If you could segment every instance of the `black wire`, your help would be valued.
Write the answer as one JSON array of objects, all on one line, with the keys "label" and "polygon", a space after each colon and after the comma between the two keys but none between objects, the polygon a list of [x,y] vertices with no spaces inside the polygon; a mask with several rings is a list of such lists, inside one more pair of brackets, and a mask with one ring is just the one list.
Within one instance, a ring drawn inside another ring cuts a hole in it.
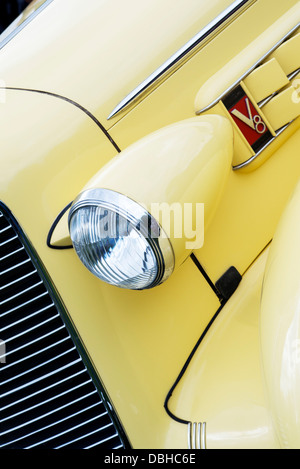
[{"label": "black wire", "polygon": [[48,247],[52,249],[59,250],[72,249],[73,247],[72,245],[66,246],[55,246],[51,244],[51,239],[54,231],[58,223],[66,212],[71,206],[73,202],[72,200],[62,211],[61,211],[54,221],[49,231],[46,242]]},{"label": "black wire", "polygon": [[226,302],[223,302],[206,327],[190,354],[173,385],[169,391],[167,395],[164,403],[164,407],[168,415],[174,420],[180,423],[188,425],[191,422],[178,417],[172,413],[169,409],[168,404],[173,392],[183,376],[191,361],[194,355],[201,343],[211,326],[221,311]]},{"label": "black wire", "polygon": [[120,154],[121,150],[106,129],[94,115],[89,111],[81,105],[71,99],[52,92],[45,91],[36,89],[25,88],[13,87],[5,87],[5,89],[9,90],[22,91],[38,93],[44,95],[55,97],[75,106],[82,111],[90,118],[94,121],[95,124],[99,127],[115,148]]},{"label": "black wire", "polygon": [[219,300],[222,303],[224,301],[224,297],[222,295],[218,290],[215,285],[210,278],[198,260],[194,253],[193,252],[190,256],[192,260],[196,266],[200,271],[207,282],[217,296]]}]

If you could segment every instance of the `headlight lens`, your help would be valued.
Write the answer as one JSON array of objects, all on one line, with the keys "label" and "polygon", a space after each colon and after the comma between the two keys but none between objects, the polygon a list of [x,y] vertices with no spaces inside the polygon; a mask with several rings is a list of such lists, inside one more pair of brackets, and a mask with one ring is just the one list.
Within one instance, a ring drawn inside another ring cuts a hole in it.
[{"label": "headlight lens", "polygon": [[169,240],[155,220],[142,206],[121,194],[105,189],[92,189],[82,193],[74,203],[70,211],[69,220],[69,229],[73,245],[78,256],[85,266],[95,275],[107,283],[127,289],[142,289],[154,287],[168,278],[174,269],[174,254]]}]

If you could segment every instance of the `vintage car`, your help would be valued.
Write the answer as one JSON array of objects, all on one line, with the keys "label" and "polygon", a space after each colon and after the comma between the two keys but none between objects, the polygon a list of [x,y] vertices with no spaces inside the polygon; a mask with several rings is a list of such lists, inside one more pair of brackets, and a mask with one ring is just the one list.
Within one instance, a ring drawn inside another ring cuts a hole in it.
[{"label": "vintage car", "polygon": [[0,117],[1,139],[0,161],[1,359],[1,448],[71,448],[137,449],[300,448],[300,221],[300,130],[300,2],[295,0],[126,0],[36,0],[0,37]]}]

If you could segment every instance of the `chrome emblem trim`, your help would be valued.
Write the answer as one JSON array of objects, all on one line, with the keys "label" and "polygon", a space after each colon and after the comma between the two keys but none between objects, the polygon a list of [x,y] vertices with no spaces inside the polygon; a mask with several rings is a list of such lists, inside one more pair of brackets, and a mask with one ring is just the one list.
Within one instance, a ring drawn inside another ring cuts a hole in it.
[{"label": "chrome emblem trim", "polygon": [[136,99],[157,80],[181,60],[190,52],[193,50],[217,28],[219,27],[235,13],[251,0],[235,0],[232,4],[213,20],[196,35],[174,54],[164,63],[133,90],[114,108],[107,118],[109,120],[120,112]]},{"label": "chrome emblem trim", "polygon": [[200,423],[202,422],[196,423],[198,422],[191,423],[193,422],[189,422],[188,427],[188,449],[207,449],[206,446],[206,422]]},{"label": "chrome emblem trim", "polygon": [[281,45],[295,33],[299,27],[300,23],[298,22],[292,29],[270,49],[258,60],[227,89],[213,101],[207,106],[198,111],[196,111],[196,115],[199,115],[211,109],[221,101],[240,84],[240,82],[244,80],[251,72],[265,61],[268,57],[271,54]]}]

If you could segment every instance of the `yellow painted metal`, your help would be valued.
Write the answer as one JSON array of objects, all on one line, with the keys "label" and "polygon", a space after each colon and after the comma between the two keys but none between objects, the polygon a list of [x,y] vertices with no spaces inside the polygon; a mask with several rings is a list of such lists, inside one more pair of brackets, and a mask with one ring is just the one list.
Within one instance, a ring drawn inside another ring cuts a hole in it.
[{"label": "yellow painted metal", "polygon": [[[209,330],[193,357],[188,367],[173,394],[169,407],[176,416],[195,422],[206,422],[207,432],[207,448],[214,449],[279,448],[279,444],[273,428],[272,420],[269,413],[269,403],[266,398],[261,363],[260,310],[260,299],[268,251],[267,248],[246,273],[236,293],[223,308]],[[269,363],[269,368],[274,365]],[[266,331],[267,336],[271,335]]]},{"label": "yellow painted metal", "polygon": [[[280,148],[286,144],[290,138],[294,136],[295,139],[299,138],[300,117],[298,117],[285,128],[284,127],[284,132],[280,132],[276,137],[260,154],[255,156],[254,160],[248,160],[247,165],[239,167],[238,171],[245,174],[252,172],[261,167],[267,160],[275,155]],[[293,95],[295,99],[298,99],[297,80],[294,82],[295,88],[294,95]],[[298,177],[298,172],[295,176]],[[273,132],[272,128],[269,129]],[[295,184],[297,181],[295,179]],[[293,147],[296,148],[296,145]]]},{"label": "yellow painted metal", "polygon": [[[280,146],[280,141],[276,142],[277,148],[270,158],[257,170],[247,173],[236,171],[231,173],[227,188],[217,210],[214,218],[208,230],[203,248],[195,253],[212,278],[216,280],[233,264],[241,274],[246,270],[253,260],[271,240],[284,207],[289,198],[292,191],[300,176],[300,164],[297,150],[300,135],[298,131]],[[293,168],[292,172],[289,168]]]},{"label": "yellow painted metal", "polygon": [[271,59],[256,69],[249,75],[245,78],[244,82],[247,87],[252,95],[256,103],[258,103],[279,90],[290,83],[287,76],[279,64],[276,59]]},{"label": "yellow painted metal", "polygon": [[[289,10],[260,34],[258,33],[253,41],[245,48],[222,67],[199,89],[195,101],[195,109],[196,113],[207,107],[228,89],[256,63],[275,46],[278,41],[282,40],[297,24],[300,13],[300,5],[297,1]],[[293,49],[293,56],[298,57],[298,52]],[[279,64],[281,64],[279,57],[278,59]]]},{"label": "yellow painted metal", "polygon": [[[1,166],[0,179],[2,200],[9,205],[19,203],[23,208],[23,212],[29,211],[34,226],[37,222],[37,213],[41,214],[36,205],[39,199],[42,203],[44,213],[47,219],[49,228],[52,222],[63,208],[75,198],[79,190],[93,176],[100,166],[108,162],[117,152],[93,120],[76,107],[64,100],[37,93],[21,91],[5,90],[2,94],[3,100],[0,104],[1,123],[3,131],[1,141]],[[45,167],[38,177],[36,172],[40,167]],[[48,233],[44,232],[40,234],[42,241]],[[24,193],[28,199],[24,207]],[[58,119],[58,115],[62,115],[62,120]]]},{"label": "yellow painted metal", "polygon": [[300,32],[279,47],[270,57],[272,58],[276,58],[287,75],[297,70],[300,66],[299,50],[300,46]]},{"label": "yellow painted metal", "polygon": [[[94,188],[103,188],[113,190],[127,196],[144,206],[158,221],[170,239],[175,255],[175,267],[180,266],[190,254],[192,250],[191,246],[202,247],[204,235],[204,229],[208,227],[223,193],[232,164],[233,134],[231,125],[227,119],[217,115],[197,117],[176,123],[151,134],[132,145],[122,152],[96,174],[83,190]],[[205,218],[205,228],[202,219],[197,220],[198,215],[197,204],[204,204]],[[195,239],[195,225],[198,232]],[[171,211],[173,216],[171,224]]]},{"label": "yellow painted metal", "polygon": [[179,424],[168,417],[163,407],[164,399],[189,351],[218,307],[219,301],[190,259],[172,277],[169,282],[151,291],[132,292],[107,285],[97,279],[86,270],[73,251],[55,251],[46,247],[46,238],[52,222],[61,209],[73,199],[98,168],[115,155],[116,151],[104,134],[86,114],[66,101],[37,93],[7,90],[6,103],[0,105],[0,123],[3,133],[1,152],[0,198],[9,208],[17,219],[36,250],[62,300],[70,314],[70,318],[97,372],[103,381],[133,446],[139,448],[187,447],[187,430],[185,425]]},{"label": "yellow painted metal", "polygon": [[66,211],[62,217],[58,220],[54,227],[54,229],[50,240],[50,244],[53,246],[58,247],[70,246],[72,244],[69,231],[68,228],[68,220],[69,210],[66,210]]},{"label": "yellow painted metal", "polygon": [[116,105],[130,92],[174,54],[186,43],[220,13],[231,4],[233,0],[221,0],[209,3],[205,0],[189,0],[188,7],[185,0],[146,0],[142,2],[135,0],[92,0],[84,8],[81,0],[65,0],[61,2],[53,1],[39,16],[39,20],[32,23],[28,32],[23,30],[2,50],[0,58],[1,79],[9,86],[51,91],[74,100],[91,111],[105,126],[110,127],[117,120],[107,121],[107,117]]},{"label": "yellow painted metal", "polygon": [[294,99],[295,91],[294,86],[290,86],[273,98],[262,108],[262,112],[266,115],[272,126],[276,130],[278,130],[300,116],[300,100]]},{"label": "yellow painted metal", "polygon": [[273,422],[282,448],[300,448],[300,440],[299,417],[300,411],[299,403],[300,369],[299,355],[300,335],[300,288],[299,284],[300,270],[298,261],[300,254],[300,225],[299,221],[300,199],[300,186],[298,185],[280,221],[269,254],[263,288],[261,313],[262,349],[263,364],[267,390]]},{"label": "yellow painted metal", "polygon": [[[242,65],[246,71],[270,48],[295,26],[300,15],[299,2],[290,2],[281,10],[282,4],[272,2],[262,1],[252,6],[247,13],[236,20],[229,28],[225,30],[143,101],[123,119],[110,129],[110,133],[122,149],[127,147],[139,138],[170,123],[192,117],[194,101],[202,83],[212,83],[211,88],[214,93],[207,102],[218,95],[219,91],[215,77],[219,79],[220,87],[226,88],[235,77],[239,77],[241,73],[241,62],[235,58],[243,58]],[[257,256],[271,240],[283,209],[289,198],[292,191],[300,176],[300,161],[298,156],[300,119],[296,119],[295,123],[274,141],[247,169],[231,172],[224,194],[206,234],[203,248],[194,252],[214,282],[233,264],[242,274]],[[239,140],[239,132],[235,127],[234,160],[235,164],[251,158],[254,154],[244,139]],[[226,116],[226,111],[221,103],[206,112],[208,114],[215,113]],[[229,50],[232,57],[233,72],[227,64]],[[228,84],[226,76],[222,74],[224,70],[228,70]],[[214,56],[218,56],[218,63],[212,60]],[[269,29],[269,35],[264,34],[265,29]],[[244,33],[246,29],[248,33],[247,40]],[[256,26],[249,29],[249,23]],[[244,50],[251,53],[245,55]],[[237,160],[239,154],[241,159]]]}]

